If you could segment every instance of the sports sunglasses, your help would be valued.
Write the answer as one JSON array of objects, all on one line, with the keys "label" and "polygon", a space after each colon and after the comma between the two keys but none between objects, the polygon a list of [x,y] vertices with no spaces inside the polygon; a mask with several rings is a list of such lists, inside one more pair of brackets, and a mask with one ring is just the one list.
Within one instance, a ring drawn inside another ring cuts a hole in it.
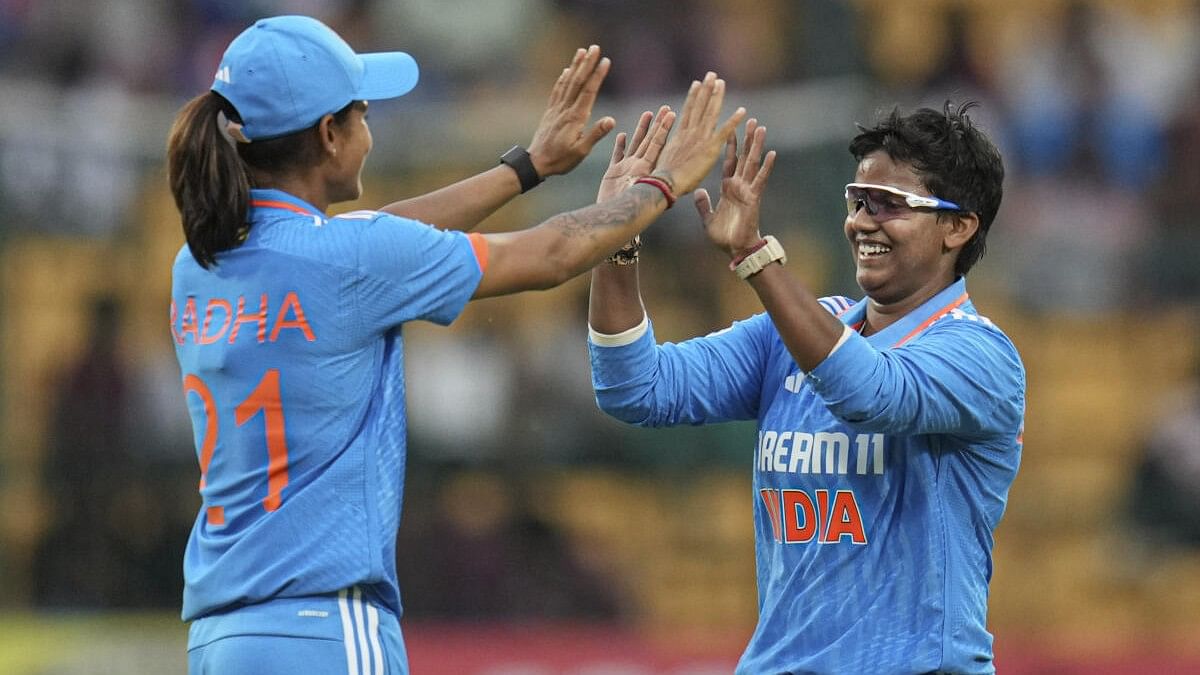
[{"label": "sports sunglasses", "polygon": [[936,197],[919,195],[890,186],[862,183],[851,183],[846,185],[845,194],[848,214],[854,214],[860,207],[866,209],[870,216],[886,219],[902,217],[912,210],[922,208],[926,209],[959,211],[964,210],[956,204]]}]

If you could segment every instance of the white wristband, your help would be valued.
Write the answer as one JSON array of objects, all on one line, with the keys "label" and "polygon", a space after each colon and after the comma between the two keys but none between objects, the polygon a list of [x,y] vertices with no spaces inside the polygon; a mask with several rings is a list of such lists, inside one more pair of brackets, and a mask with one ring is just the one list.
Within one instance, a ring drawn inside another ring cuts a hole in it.
[{"label": "white wristband", "polygon": [[758,249],[746,256],[735,264],[731,263],[731,268],[740,280],[745,280],[761,271],[768,265],[777,261],[781,264],[785,264],[787,259],[783,248],[775,237],[767,235]]}]

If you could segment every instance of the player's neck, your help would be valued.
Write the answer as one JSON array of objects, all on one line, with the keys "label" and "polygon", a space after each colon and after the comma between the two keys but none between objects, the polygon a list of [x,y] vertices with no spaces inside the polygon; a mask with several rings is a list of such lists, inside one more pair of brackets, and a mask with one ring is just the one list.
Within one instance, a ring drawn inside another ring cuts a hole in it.
[{"label": "player's neck", "polygon": [[266,188],[280,190],[300,199],[317,208],[323,213],[327,211],[330,201],[327,195],[325,182],[312,173],[306,176],[300,176],[288,175],[284,176],[256,173],[253,178],[253,186],[257,188]]}]

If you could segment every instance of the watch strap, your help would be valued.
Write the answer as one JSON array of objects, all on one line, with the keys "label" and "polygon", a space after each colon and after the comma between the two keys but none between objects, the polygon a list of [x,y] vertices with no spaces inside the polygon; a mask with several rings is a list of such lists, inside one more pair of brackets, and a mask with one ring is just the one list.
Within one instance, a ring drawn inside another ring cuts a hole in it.
[{"label": "watch strap", "polygon": [[620,249],[606,259],[608,263],[619,266],[627,266],[638,262],[639,252],[642,246],[640,235],[635,235],[632,240],[627,243]]},{"label": "watch strap", "polygon": [[761,271],[768,265],[774,262],[785,264],[787,259],[783,247],[773,235],[766,235],[749,253],[730,263],[730,268],[741,280],[745,280]]},{"label": "watch strap", "polygon": [[515,145],[500,156],[500,163],[507,165],[515,171],[520,182],[522,193],[529,191],[541,183],[543,179],[538,173],[527,150],[519,145]]}]

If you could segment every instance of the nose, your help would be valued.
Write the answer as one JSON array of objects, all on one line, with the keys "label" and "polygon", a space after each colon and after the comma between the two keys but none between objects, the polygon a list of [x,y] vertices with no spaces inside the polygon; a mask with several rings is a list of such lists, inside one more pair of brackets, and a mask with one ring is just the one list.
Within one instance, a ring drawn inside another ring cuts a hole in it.
[{"label": "nose", "polygon": [[846,226],[849,231],[856,232],[873,232],[879,230],[879,224],[875,218],[869,213],[866,208],[862,208],[851,214],[848,214],[846,221]]}]

